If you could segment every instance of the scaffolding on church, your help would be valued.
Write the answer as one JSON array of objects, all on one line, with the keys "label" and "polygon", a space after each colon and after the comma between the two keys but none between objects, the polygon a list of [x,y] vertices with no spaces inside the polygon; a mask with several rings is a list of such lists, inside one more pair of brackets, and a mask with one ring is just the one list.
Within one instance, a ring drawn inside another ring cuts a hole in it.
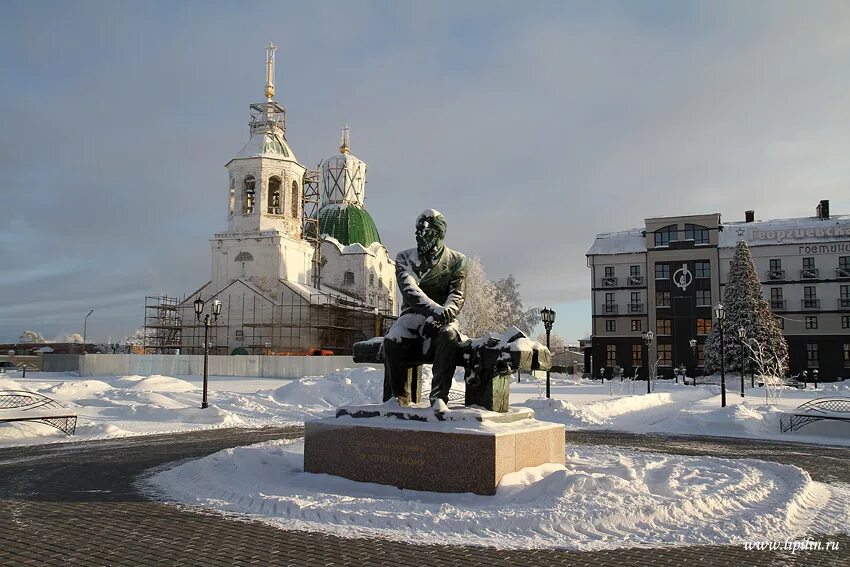
[{"label": "scaffolding on church", "polygon": [[164,295],[162,296],[146,296],[145,305],[145,319],[142,350],[146,354],[174,354],[181,348],[182,338],[182,330],[179,298]]},{"label": "scaffolding on church", "polygon": [[[332,293],[311,293],[291,303],[275,304],[255,295],[239,294],[222,297],[223,306],[221,314],[210,330],[210,354],[307,355],[351,355],[354,342],[385,334],[395,319],[390,301],[378,307],[371,306],[349,297]],[[192,322],[182,327],[181,353],[198,354],[203,352],[204,327],[186,315],[186,320]],[[191,302],[187,299],[180,308],[189,312],[192,308]]]},{"label": "scaffolding on church", "polygon": [[302,184],[302,234],[304,239],[311,243],[314,249],[312,264],[313,269],[312,284],[316,289],[321,289],[321,241],[319,230],[320,188],[320,175],[321,164],[314,170],[307,170],[304,174]]}]

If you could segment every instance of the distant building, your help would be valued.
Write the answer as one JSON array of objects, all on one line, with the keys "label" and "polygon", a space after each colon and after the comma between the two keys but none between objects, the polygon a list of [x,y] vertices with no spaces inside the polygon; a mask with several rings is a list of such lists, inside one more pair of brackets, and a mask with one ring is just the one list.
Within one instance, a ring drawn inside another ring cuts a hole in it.
[{"label": "distant building", "polygon": [[[644,227],[598,235],[587,254],[592,284],[592,335],[590,349],[594,377],[619,365],[629,377],[639,368],[645,368],[647,360],[659,361],[659,373],[670,376],[677,365],[684,364],[690,372],[703,373],[703,344],[712,327],[713,306],[720,302],[737,240],[747,241],[767,299],[782,327],[789,346],[789,363],[792,374],[818,369],[822,380],[850,377],[850,215],[830,216],[828,201],[821,201],[814,217],[756,221],[754,211],[747,211],[744,222],[721,223],[720,213],[646,219]],[[656,335],[647,357],[641,334],[649,328]],[[688,343],[692,338],[698,342],[693,351]]]},{"label": "distant building", "polygon": [[183,298],[147,298],[145,352],[171,352],[196,353],[202,351],[204,330],[194,314],[194,301],[199,298],[206,302],[206,315],[214,298],[223,302],[222,312],[210,334],[213,353],[309,353],[320,351],[349,354],[353,343],[380,333],[395,313],[394,265],[365,206],[366,164],[350,153],[348,128],[344,129],[341,151],[323,162],[320,170],[311,171],[299,162],[286,136],[285,109],[274,100],[274,46],[268,46],[266,102],[250,105],[250,139],[226,166],[229,176],[226,195],[228,227],[211,238],[211,280]]}]

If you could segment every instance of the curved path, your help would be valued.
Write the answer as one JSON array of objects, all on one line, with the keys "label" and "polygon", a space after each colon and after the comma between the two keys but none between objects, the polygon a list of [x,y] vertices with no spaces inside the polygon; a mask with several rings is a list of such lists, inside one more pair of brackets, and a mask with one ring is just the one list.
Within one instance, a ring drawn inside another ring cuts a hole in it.
[{"label": "curved path", "polygon": [[[499,566],[534,565],[602,566],[615,565],[725,566],[736,565],[783,566],[850,565],[850,536],[818,537],[820,541],[832,540],[839,542],[839,551],[782,552],[746,551],[740,546],[696,546],[644,549],[638,548],[588,552],[548,550],[509,551],[467,547],[421,546],[373,539],[347,539],[316,533],[279,530],[258,522],[236,520],[148,500],[134,488],[134,480],[151,469],[181,460],[203,456],[228,447],[303,435],[303,428],[225,429],[100,441],[0,449],[0,565],[109,565],[113,566],[178,565],[230,566],[235,565],[297,565],[316,566],[349,565],[476,565]],[[640,435],[608,431],[567,432],[569,444],[594,443],[658,452],[772,460],[802,466],[816,480],[827,482],[850,482],[850,448],[778,443],[723,438]]]}]

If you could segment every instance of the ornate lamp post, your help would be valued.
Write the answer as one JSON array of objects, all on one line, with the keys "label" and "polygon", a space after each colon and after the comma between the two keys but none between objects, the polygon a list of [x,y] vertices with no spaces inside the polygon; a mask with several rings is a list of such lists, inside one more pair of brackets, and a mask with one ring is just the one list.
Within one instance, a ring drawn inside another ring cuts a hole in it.
[{"label": "ornate lamp post", "polygon": [[84,330],[83,337],[82,354],[85,354],[86,349],[85,348],[87,332],[87,320],[92,313],[93,313],[94,309],[92,308],[85,317],[84,320]]},{"label": "ornate lamp post", "polygon": [[726,407],[725,373],[725,345],[723,325],[726,315],[725,308],[721,303],[714,307],[714,314],[719,326],[721,346],[721,407]]},{"label": "ornate lamp post", "polygon": [[[208,406],[207,397],[208,399],[208,360],[209,338],[209,330],[212,325],[209,314],[206,314],[203,321],[204,327],[204,339],[203,352],[204,356],[203,363],[203,394],[201,408],[205,410]],[[197,321],[201,321],[201,315],[204,309],[205,303],[199,296],[194,303],[194,307]],[[217,298],[212,303],[212,310],[214,317],[215,322],[221,312],[222,304]]]},{"label": "ornate lamp post", "polygon": [[738,336],[740,340],[741,356],[741,398],[745,397],[744,385],[745,363],[746,360],[745,355],[745,342],[747,335],[745,328],[741,327],[738,330]]},{"label": "ornate lamp post", "polygon": [[693,369],[693,375],[692,379],[693,381],[693,385],[696,386],[696,370],[698,365],[698,361],[696,356],[696,352],[697,340],[692,338],[689,342],[690,347],[692,351]]},{"label": "ornate lamp post", "polygon": [[[544,309],[540,311],[546,334],[547,350],[550,346],[550,336],[552,327],[555,320],[555,311],[544,306]],[[546,397],[550,399],[550,371],[547,369],[546,378]]]},{"label": "ornate lamp post", "polygon": [[645,343],[646,347],[646,363],[645,361],[646,369],[647,389],[647,393],[651,393],[651,384],[649,370],[649,358],[650,348],[654,338],[654,334],[651,330],[647,330],[642,333],[642,337]]}]

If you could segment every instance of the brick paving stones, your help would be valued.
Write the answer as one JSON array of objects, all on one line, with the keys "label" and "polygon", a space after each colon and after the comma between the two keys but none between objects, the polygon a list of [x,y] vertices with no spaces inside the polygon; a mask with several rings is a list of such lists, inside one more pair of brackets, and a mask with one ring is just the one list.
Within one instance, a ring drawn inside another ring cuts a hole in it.
[{"label": "brick paving stones", "polygon": [[[400,565],[472,565],[501,566],[534,565],[606,567],[616,565],[713,567],[718,566],[850,566],[850,536],[819,537],[839,542],[839,552],[812,551],[793,555],[787,552],[747,551],[738,546],[692,546],[661,549],[636,548],[590,552],[551,550],[503,550],[450,546],[420,546],[374,539],[346,539],[324,534],[282,530],[256,522],[231,519],[149,500],[134,487],[135,479],[153,468],[188,458],[195,458],[232,446],[303,435],[303,428],[226,429],[90,442],[0,449],[0,565],[89,566],[203,565],[212,566],[291,565],[295,566]],[[608,431],[570,431],[568,444],[603,444],[641,450],[734,458],[757,458],[798,465],[809,471],[814,479],[829,482],[850,482],[850,448],[713,438],[640,435]]]}]

